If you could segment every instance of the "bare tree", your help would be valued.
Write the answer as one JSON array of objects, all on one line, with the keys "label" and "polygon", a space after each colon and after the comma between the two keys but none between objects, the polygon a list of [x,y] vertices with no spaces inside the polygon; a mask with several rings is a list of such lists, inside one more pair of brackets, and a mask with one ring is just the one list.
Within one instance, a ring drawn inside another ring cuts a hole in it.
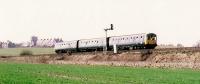
[{"label": "bare tree", "polygon": [[200,39],[199,42],[198,40],[194,46],[195,47],[200,47]]},{"label": "bare tree", "polygon": [[184,47],[182,44],[178,43],[177,46],[177,48],[181,48]]},{"label": "bare tree", "polygon": [[32,36],[31,39],[31,46],[34,47],[37,45],[38,37],[36,36]]},{"label": "bare tree", "polygon": [[16,47],[15,43],[11,42],[13,41],[7,40],[8,46],[8,48],[15,48]]}]

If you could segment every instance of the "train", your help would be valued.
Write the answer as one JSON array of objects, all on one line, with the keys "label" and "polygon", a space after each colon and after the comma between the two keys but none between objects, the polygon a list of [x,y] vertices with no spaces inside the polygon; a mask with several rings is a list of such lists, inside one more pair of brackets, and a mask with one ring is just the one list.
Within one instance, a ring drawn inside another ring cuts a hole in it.
[{"label": "train", "polygon": [[114,49],[114,45],[116,45],[118,50],[135,49],[154,49],[157,45],[157,35],[154,33],[142,33],[140,34],[123,35],[121,36],[113,36],[101,38],[86,39],[82,39],[78,40],[68,41],[57,43],[55,45],[54,49],[57,54],[62,53],[82,52],[95,51],[102,51],[106,48],[108,51],[112,51]]}]

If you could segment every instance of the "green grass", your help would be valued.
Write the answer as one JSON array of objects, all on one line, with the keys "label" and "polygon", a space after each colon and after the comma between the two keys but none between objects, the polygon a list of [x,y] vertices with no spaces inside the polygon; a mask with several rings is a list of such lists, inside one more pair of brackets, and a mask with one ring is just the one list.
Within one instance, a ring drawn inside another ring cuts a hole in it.
[{"label": "green grass", "polygon": [[4,63],[0,63],[0,84],[199,84],[200,82],[200,71],[195,70],[183,69],[158,69],[148,68],[150,69],[144,68],[122,67],[97,66],[77,65],[57,65],[35,64],[26,64]]},{"label": "green grass", "polygon": [[0,56],[19,56],[20,54],[23,50],[27,50],[32,51],[34,55],[43,54],[53,54],[54,53],[54,49],[52,48],[8,48],[4,49],[0,49]]}]

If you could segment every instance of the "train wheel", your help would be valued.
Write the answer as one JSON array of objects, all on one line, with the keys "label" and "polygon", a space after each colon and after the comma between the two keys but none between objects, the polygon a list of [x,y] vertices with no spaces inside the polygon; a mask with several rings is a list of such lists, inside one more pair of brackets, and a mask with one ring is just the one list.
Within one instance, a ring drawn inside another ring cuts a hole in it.
[{"label": "train wheel", "polygon": [[136,50],[136,46],[133,46],[133,50]]},{"label": "train wheel", "polygon": [[55,52],[58,54],[61,54],[62,52],[63,51],[59,50]]}]

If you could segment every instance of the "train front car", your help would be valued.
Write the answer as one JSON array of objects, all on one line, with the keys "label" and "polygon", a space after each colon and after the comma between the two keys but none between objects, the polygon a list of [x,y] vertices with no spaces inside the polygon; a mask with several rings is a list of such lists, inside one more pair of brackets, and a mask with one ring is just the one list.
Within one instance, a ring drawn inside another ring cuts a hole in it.
[{"label": "train front car", "polygon": [[147,33],[149,34],[143,33],[139,34],[126,35],[120,36],[114,36],[110,37],[109,42],[109,47],[112,51],[113,47],[113,45],[117,45],[118,49],[118,50],[137,49],[154,49],[157,45],[157,38],[156,34],[152,33]]},{"label": "train front car", "polygon": [[157,35],[153,33],[149,33],[147,34],[146,35],[145,44],[145,48],[150,49],[154,49],[157,45]]}]

